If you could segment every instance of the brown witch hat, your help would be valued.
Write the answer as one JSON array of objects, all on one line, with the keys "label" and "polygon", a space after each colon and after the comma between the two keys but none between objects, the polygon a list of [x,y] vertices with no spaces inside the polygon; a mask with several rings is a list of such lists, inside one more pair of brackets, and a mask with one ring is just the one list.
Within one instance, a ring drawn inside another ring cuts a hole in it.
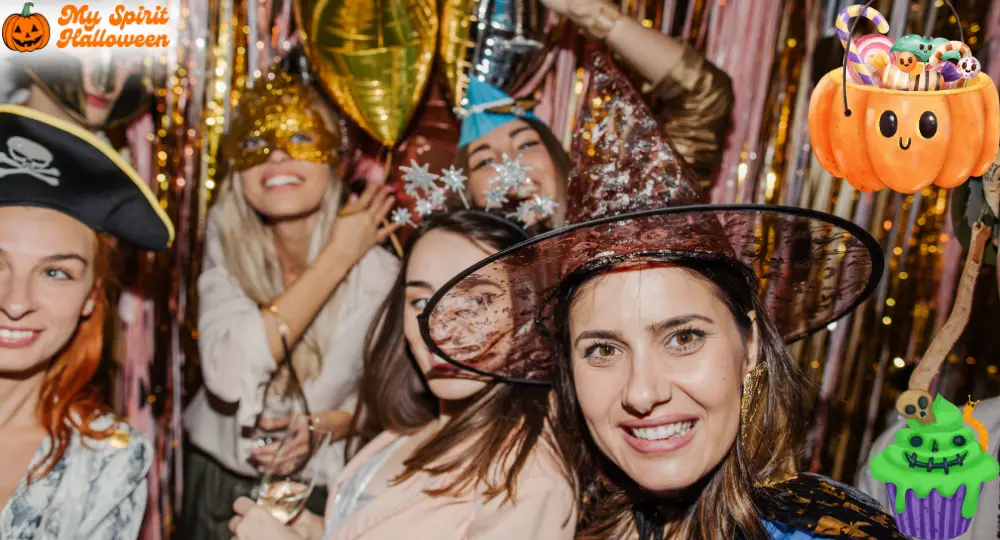
[{"label": "brown witch hat", "polygon": [[567,226],[495,254],[462,272],[437,292],[419,318],[422,336],[437,356],[468,370],[514,382],[548,383],[556,355],[553,309],[563,285],[579,275],[625,263],[680,252],[727,259],[747,266],[759,277],[761,297],[786,341],[795,341],[847,314],[872,293],[882,274],[884,260],[878,242],[857,225],[838,217],[805,209],[765,205],[706,205],[697,181],[662,132],[639,94],[606,54],[592,54],[592,82],[574,136],[572,169],[567,192]]}]

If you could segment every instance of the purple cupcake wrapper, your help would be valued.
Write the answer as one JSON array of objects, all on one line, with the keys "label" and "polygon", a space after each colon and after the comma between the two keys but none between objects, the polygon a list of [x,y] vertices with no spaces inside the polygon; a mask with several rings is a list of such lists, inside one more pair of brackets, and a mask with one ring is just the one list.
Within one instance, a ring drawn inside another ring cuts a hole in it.
[{"label": "purple cupcake wrapper", "polygon": [[890,507],[896,518],[898,528],[902,534],[922,540],[949,540],[964,534],[971,524],[971,519],[965,519],[962,515],[962,508],[967,488],[962,485],[952,497],[942,497],[937,490],[932,490],[926,498],[918,498],[911,489],[905,493],[906,510],[902,513],[895,513],[895,502],[897,491],[895,484],[890,483],[886,484]]}]

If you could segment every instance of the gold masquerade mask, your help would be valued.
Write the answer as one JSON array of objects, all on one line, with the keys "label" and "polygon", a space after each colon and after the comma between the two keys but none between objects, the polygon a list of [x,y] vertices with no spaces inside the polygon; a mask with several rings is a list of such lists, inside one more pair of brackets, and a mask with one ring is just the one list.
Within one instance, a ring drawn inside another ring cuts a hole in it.
[{"label": "gold masquerade mask", "polygon": [[335,152],[342,148],[343,139],[341,131],[335,127],[331,128],[313,107],[313,93],[303,82],[284,73],[272,72],[273,78],[259,80],[254,87],[243,94],[227,140],[227,153],[233,160],[233,166],[236,171],[243,171],[266,162],[273,151],[280,150],[286,153],[291,159],[316,163],[332,163],[340,159]]}]

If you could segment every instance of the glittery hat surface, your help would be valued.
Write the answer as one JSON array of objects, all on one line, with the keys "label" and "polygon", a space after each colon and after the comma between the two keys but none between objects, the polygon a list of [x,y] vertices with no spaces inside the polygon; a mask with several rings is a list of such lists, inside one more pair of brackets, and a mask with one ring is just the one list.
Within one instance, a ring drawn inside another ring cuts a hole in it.
[{"label": "glittery hat surface", "polygon": [[605,54],[590,54],[592,80],[574,136],[573,165],[567,191],[566,227],[537,237],[485,259],[458,275],[432,298],[419,320],[424,339],[438,356],[472,371],[516,382],[547,383],[556,358],[555,337],[559,326],[553,319],[553,308],[562,283],[583,269],[604,268],[673,253],[689,253],[735,261],[753,270],[761,284],[760,294],[786,341],[797,340],[846,314],[872,292],[882,272],[883,260],[879,245],[869,234],[849,221],[804,209],[759,205],[707,205],[695,177],[672,147],[636,90]]}]

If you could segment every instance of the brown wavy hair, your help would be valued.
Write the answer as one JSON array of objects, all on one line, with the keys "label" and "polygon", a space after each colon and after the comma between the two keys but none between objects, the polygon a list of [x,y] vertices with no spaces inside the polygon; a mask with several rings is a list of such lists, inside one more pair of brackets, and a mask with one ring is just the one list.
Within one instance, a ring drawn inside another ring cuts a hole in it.
[{"label": "brown wavy hair", "polygon": [[[404,463],[405,471],[393,481],[401,482],[420,472],[436,475],[456,473],[455,482],[427,493],[433,496],[456,495],[476,486],[484,486],[484,496],[489,499],[502,495],[505,501],[513,501],[518,476],[540,443],[557,453],[555,440],[550,440],[546,426],[550,419],[551,388],[547,386],[510,384],[502,382],[490,382],[487,387],[469,399],[470,405],[446,424],[441,431],[417,449]],[[405,342],[403,327],[405,300],[405,273],[413,247],[422,236],[433,230],[449,231],[500,250],[514,245],[526,239],[525,233],[512,223],[498,223],[502,218],[471,209],[430,217],[408,240],[399,275],[388,297],[381,307],[367,335],[365,362],[358,405],[352,421],[352,432],[366,440],[382,429],[410,435],[438,418],[438,401],[429,390]],[[458,456],[446,457],[459,445],[465,449]],[[573,476],[567,468],[563,473],[569,480]]]},{"label": "brown wavy hair", "polygon": [[96,242],[94,296],[95,308],[89,316],[81,320],[71,339],[57,355],[47,369],[42,383],[37,411],[37,418],[47,433],[52,443],[46,456],[28,472],[28,483],[36,481],[48,474],[65,453],[74,435],[93,440],[105,440],[115,431],[113,425],[104,430],[96,430],[91,426],[96,419],[110,412],[101,399],[99,392],[92,384],[102,358],[105,317],[109,310],[109,302],[105,287],[113,283],[112,257],[114,250],[114,241],[104,235],[98,235]]},{"label": "brown wavy hair", "polygon": [[750,268],[730,259],[688,254],[666,253],[653,256],[645,264],[681,268],[710,285],[720,300],[725,303],[748,345],[753,329],[753,321],[747,314],[755,311],[758,334],[758,361],[767,365],[766,379],[755,399],[755,406],[729,451],[715,469],[677,500],[662,501],[644,492],[639,484],[624,473],[597,448],[587,428],[578,403],[571,366],[569,324],[570,307],[579,289],[594,278],[616,267],[613,262],[598,261],[575,273],[562,284],[556,307],[556,319],[559,323],[559,364],[555,378],[555,390],[559,400],[554,430],[561,449],[571,468],[579,472],[582,519],[578,526],[577,539],[626,538],[638,531],[641,540],[658,530],[688,538],[731,539],[738,535],[748,540],[769,539],[762,523],[765,509],[778,507],[778,502],[761,486],[784,479],[794,473],[796,460],[804,438],[806,426],[793,411],[806,410],[807,379],[791,357],[766,308],[757,294],[758,280]]}]

